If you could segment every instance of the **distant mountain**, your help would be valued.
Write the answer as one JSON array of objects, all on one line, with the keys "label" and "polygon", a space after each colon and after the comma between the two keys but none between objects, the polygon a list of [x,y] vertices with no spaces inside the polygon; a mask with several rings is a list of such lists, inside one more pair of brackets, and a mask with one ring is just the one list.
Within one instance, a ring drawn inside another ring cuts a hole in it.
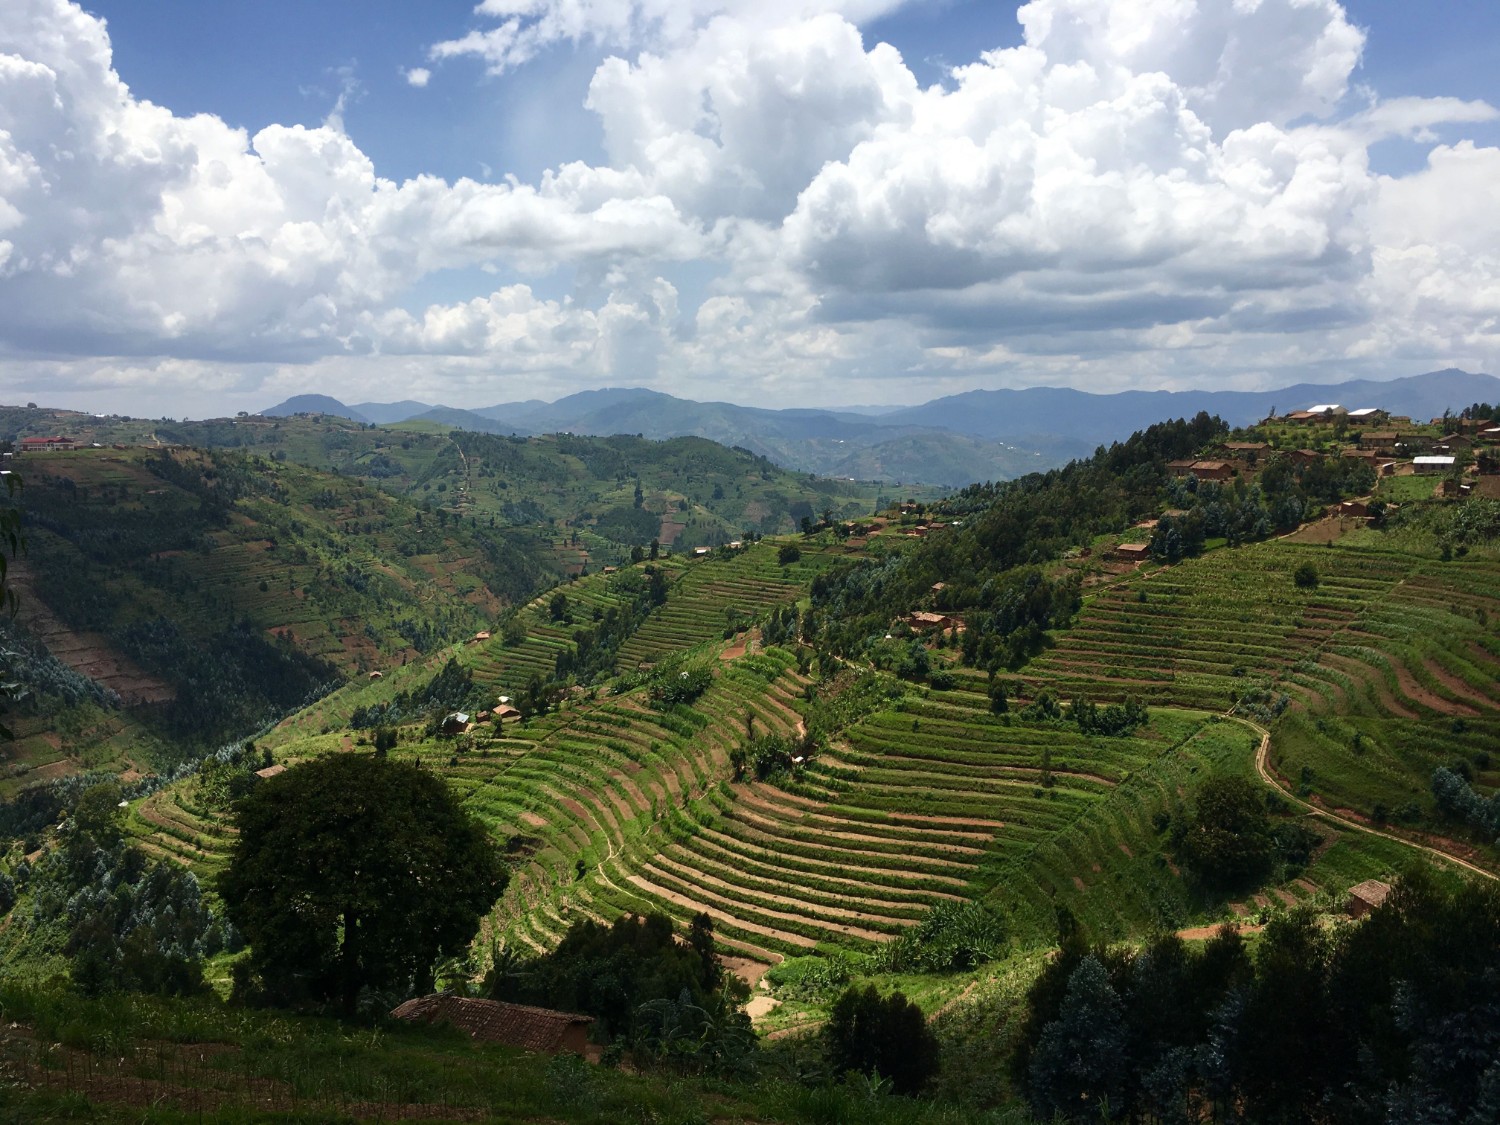
[{"label": "distant mountain", "polygon": [[526,435],[563,432],[585,435],[635,434],[659,440],[692,435],[746,449],[789,468],[831,476],[950,485],[1012,478],[1025,472],[1054,467],[1165,419],[1212,412],[1239,426],[1256,422],[1274,409],[1282,413],[1327,401],[1348,407],[1375,406],[1423,420],[1477,402],[1500,402],[1500,379],[1488,375],[1446,370],[1384,382],[1361,380],[1335,384],[1302,384],[1265,392],[1212,391],[1092,393],[1067,388],[973,391],[906,408],[773,409],[688,400],[643,388],[605,388],[577,393],[550,403],[535,399],[467,410],[410,401],[349,407],[323,395],[300,395],[262,413],[319,412],[386,424],[417,419],[477,432]]},{"label": "distant mountain", "polygon": [[1055,437],[1096,444],[1124,438],[1134,431],[1167,418],[1190,417],[1203,410],[1240,426],[1260,420],[1273,410],[1284,413],[1322,403],[1336,403],[1351,409],[1372,406],[1423,420],[1479,402],[1500,400],[1500,378],[1450,369],[1388,381],[1357,380],[1338,384],[1302,384],[1264,392],[1201,391],[1165,392],[1130,391],[1102,396],[1065,388],[975,391],[940,399],[881,417],[881,424],[944,428],[985,438],[1044,443]]},{"label": "distant mountain", "polygon": [[372,422],[378,425],[398,422],[433,409],[432,405],[411,400],[404,400],[394,403],[359,403],[347,408],[359,413]]},{"label": "distant mountain", "polygon": [[391,424],[418,421],[429,421],[441,423],[455,429],[502,435],[515,434],[526,436],[541,432],[532,428],[492,418],[483,413],[442,406],[428,408],[395,421]]},{"label": "distant mountain", "polygon": [[274,417],[285,417],[297,414],[326,414],[368,424],[372,420],[358,411],[329,396],[317,394],[304,394],[294,396],[275,406],[260,411],[263,416]]}]

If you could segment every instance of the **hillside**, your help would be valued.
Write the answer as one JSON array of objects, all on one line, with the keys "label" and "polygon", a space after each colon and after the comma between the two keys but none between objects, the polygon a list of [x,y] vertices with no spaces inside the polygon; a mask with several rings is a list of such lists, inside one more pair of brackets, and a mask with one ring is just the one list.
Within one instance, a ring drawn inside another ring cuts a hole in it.
[{"label": "hillside", "polygon": [[[830,510],[844,518],[868,513],[880,497],[877,484],[825,479],[781,469],[762,457],[699,438],[586,437],[560,433],[522,439],[465,432],[434,420],[409,420],[379,428],[328,414],[179,422],[94,417],[63,411],[0,408],[0,437],[65,432],[84,443],[157,447],[163,444],[240,451],[355,478],[390,495],[402,497],[440,519],[456,515],[481,521],[486,528],[544,528],[556,536],[559,557],[574,568],[620,562],[653,538],[682,549],[724,543],[752,533],[771,534],[796,530],[801,520]],[[902,495],[931,496],[936,490],[907,490]]]},{"label": "hillside", "polygon": [[557,573],[554,554],[530,532],[495,531],[424,516],[418,508],[347,478],[235,453],[128,448],[27,455],[22,502],[29,549],[15,570],[22,611],[10,631],[36,652],[36,668],[63,666],[92,681],[36,691],[21,715],[19,743],[7,755],[12,787],[37,768],[107,768],[113,761],[145,772],[250,731],[348,676],[401,663],[486,625],[510,603],[525,599]]},{"label": "hillside", "polygon": [[[1399,842],[1457,831],[1428,791],[1433,767],[1460,760],[1481,792],[1500,781],[1479,749],[1500,731],[1492,685],[1500,651],[1486,622],[1500,609],[1495,548],[1483,545],[1443,562],[1432,538],[1407,525],[1348,531],[1330,545],[1279,540],[1215,549],[1171,567],[1120,568],[1107,554],[1063,557],[1045,580],[1082,589],[1080,609],[1055,620],[1034,657],[1012,656],[1008,709],[995,714],[984,669],[964,666],[960,653],[988,651],[979,643],[923,645],[903,626],[884,642],[826,616],[830,588],[866,553],[921,577],[963,541],[958,532],[913,541],[888,530],[863,545],[841,546],[825,532],[817,551],[778,571],[769,542],[720,559],[660,564],[666,597],[624,636],[596,627],[587,645],[609,644],[610,657],[565,689],[584,649],[577,625],[604,620],[641,595],[635,571],[587,577],[568,588],[563,622],[545,597],[525,608],[510,634],[457,650],[477,702],[525,695],[529,721],[480,726],[455,743],[408,731],[396,752],[441,768],[516,855],[517,877],[495,917],[496,931],[525,949],[550,949],[571,919],[656,909],[683,919],[707,910],[728,953],[763,968],[822,949],[861,954],[887,943],[942,901],[990,902],[1029,940],[1046,940],[1061,904],[1096,938],[1120,938],[1254,913],[1274,902],[1331,902],[1350,884],[1398,870],[1412,853]],[[1261,725],[1273,731],[1264,767],[1293,798],[1337,814],[1317,821],[1313,854],[1243,901],[1205,895],[1174,870],[1165,829],[1189,788],[1208,775],[1256,777]],[[290,760],[358,743],[391,700],[434,677],[443,655],[376,684],[351,685],[262,742]],[[1143,701],[1150,720],[1124,737],[1080,730],[1070,700]],[[651,706],[653,684],[696,668],[710,672],[701,698],[664,708]],[[773,757],[764,777],[735,763],[750,745],[807,747],[805,766]],[[150,801],[151,814],[195,833],[202,816],[169,792]],[[975,628],[997,628],[961,602],[973,586],[940,595]],[[854,635],[864,659],[844,665],[814,653],[849,645]],[[221,854],[208,832],[192,836],[198,864]],[[1169,482],[1142,494],[1158,506],[1180,503]],[[1462,852],[1493,865],[1492,848],[1473,841]],[[1319,577],[1308,589],[1291,580],[1305,562]],[[973,522],[981,544],[992,515]],[[1077,475],[1059,481],[1082,498]],[[1397,840],[1361,830],[1379,824]]]},{"label": "hillside", "polygon": [[[261,767],[374,748],[442,777],[501,845],[512,877],[459,971],[475,979],[493,964],[523,979],[581,922],[665,914],[681,932],[706,915],[719,956],[754,991],[756,1022],[779,1066],[801,1074],[834,998],[851,982],[901,989],[920,1003],[948,1050],[933,1121],[1011,1113],[1031,1078],[1001,1078],[1050,968],[1096,951],[1112,973],[1162,934],[1183,936],[1182,959],[1225,923],[1254,948],[1294,932],[1358,933],[1342,917],[1351,887],[1425,871],[1438,889],[1500,873],[1493,821],[1500,769],[1490,750],[1500,732],[1500,503],[1476,494],[1488,477],[1424,478],[1350,457],[1331,426],[1246,435],[1203,417],[1155,426],[1068,468],[891,509],[855,525],[819,520],[804,533],[594,568],[493,617],[492,629],[348,681],[237,751],[131,802],[129,832],[145,855],[189,868],[210,888],[236,837],[229,804]],[[426,483],[461,481],[468,527],[522,470],[562,495],[613,473],[624,499],[638,440],[512,439],[460,434],[445,438],[456,462],[432,461]],[[1189,847],[1189,825],[1217,784],[1243,785],[1266,823],[1264,860],[1251,876],[1219,881]],[[719,459],[749,456],[671,443],[661,452],[689,506],[712,503]],[[203,485],[239,457],[182,453]],[[837,1119],[775,1103],[766,1120]],[[345,475],[349,498],[395,504]],[[1338,508],[1369,491],[1400,506]],[[1248,452],[1228,443],[1250,435],[1276,441]],[[781,1090],[768,1070],[744,1090]],[[551,457],[550,479],[529,458],[540,448]],[[1222,937],[1202,957],[1228,956]]]}]

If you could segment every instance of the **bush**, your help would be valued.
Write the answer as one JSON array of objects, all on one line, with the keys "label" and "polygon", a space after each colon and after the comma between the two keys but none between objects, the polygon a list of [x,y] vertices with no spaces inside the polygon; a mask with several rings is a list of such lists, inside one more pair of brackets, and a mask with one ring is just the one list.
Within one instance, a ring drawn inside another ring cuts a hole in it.
[{"label": "bush", "polygon": [[1304,562],[1293,571],[1293,579],[1296,586],[1303,589],[1313,589],[1319,585],[1320,578],[1317,569],[1310,563]]},{"label": "bush", "polygon": [[800,561],[801,555],[800,549],[795,545],[791,544],[787,544],[780,547],[777,558],[779,565],[786,566],[796,563]]},{"label": "bush", "polygon": [[982,963],[1002,956],[1006,947],[1006,931],[1002,918],[977,902],[943,902],[933,908],[918,925],[907,930],[895,941],[884,946],[878,956],[886,961],[885,967],[894,972],[946,972],[970,969]]},{"label": "bush", "polygon": [[939,1044],[919,1007],[898,991],[883,999],[872,985],[864,989],[850,988],[835,1003],[824,1031],[826,1056],[830,1069],[839,1076],[853,1072],[888,1078],[897,1094],[916,1094],[939,1072]]}]

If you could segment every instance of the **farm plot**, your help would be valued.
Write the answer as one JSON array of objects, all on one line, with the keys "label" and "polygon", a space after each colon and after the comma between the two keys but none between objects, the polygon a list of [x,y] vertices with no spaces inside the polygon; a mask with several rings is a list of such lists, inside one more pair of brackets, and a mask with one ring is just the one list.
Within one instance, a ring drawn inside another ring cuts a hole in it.
[{"label": "farm plot", "polygon": [[620,649],[620,668],[630,668],[655,661],[672,652],[720,637],[728,626],[744,623],[769,608],[793,602],[803,595],[810,580],[834,558],[823,552],[805,551],[800,561],[785,568],[776,562],[777,545],[762,541],[726,559],[715,557],[693,562],[670,592],[666,604],[654,611],[648,622]]},{"label": "farm plot", "polygon": [[[1114,699],[1133,694],[1147,701],[1204,709],[1221,709],[1243,692],[1247,679],[1274,679],[1348,629],[1370,606],[1389,596],[1409,568],[1408,560],[1370,553],[1273,543],[1218,552],[1108,590],[1088,603],[1074,627],[1059,634],[1056,646],[1026,668],[1022,678],[1036,689],[1046,685],[1066,697],[1080,692]],[[1313,563],[1320,577],[1315,588],[1298,588],[1291,574],[1303,562]]]}]

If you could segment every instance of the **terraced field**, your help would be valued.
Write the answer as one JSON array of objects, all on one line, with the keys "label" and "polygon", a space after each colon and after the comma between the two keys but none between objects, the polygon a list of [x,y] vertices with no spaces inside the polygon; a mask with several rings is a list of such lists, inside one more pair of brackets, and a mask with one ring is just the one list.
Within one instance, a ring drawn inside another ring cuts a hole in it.
[{"label": "terraced field", "polygon": [[[694,705],[653,711],[641,691],[573,697],[549,716],[444,742],[403,742],[395,753],[442,772],[507,844],[515,876],[486,934],[535,951],[553,946],[573,919],[661,909],[682,921],[706,910],[726,952],[763,966],[790,955],[889,941],[939,902],[980,897],[1001,905],[1018,934],[1049,940],[1063,906],[1096,938],[1115,938],[1224,918],[1228,906],[1195,897],[1163,852],[1163,824],[1205,774],[1252,775],[1256,735],[1217,715],[1254,686],[1263,704],[1288,697],[1274,745],[1282,773],[1330,807],[1419,799],[1432,766],[1459,754],[1478,762],[1500,732],[1495,689],[1500,565],[1478,559],[1442,564],[1367,551],[1270,544],[1222,552],[1101,591],[1049,651],[1021,672],[1027,690],[1109,699],[1135,693],[1150,700],[1150,723],[1128,737],[1084,736],[1070,723],[991,714],[983,676],[957,668],[952,691],[907,685],[900,699],[852,723],[786,787],[734,780],[729,754],[748,732],[794,734],[810,713],[796,653],[775,648],[716,660],[726,601],[747,616],[795,596],[817,559],[783,574],[769,551],[676,566],[669,602],[625,646],[630,660],[648,662],[695,645],[717,676]],[[1401,844],[1311,820],[1321,841],[1306,872],[1238,910],[1338,893],[1352,883],[1397,871],[1410,855]],[[229,838],[182,797],[161,793],[139,810],[151,847],[211,872]],[[462,655],[487,683],[511,683],[526,670],[521,653],[565,642],[545,621],[545,598],[528,608],[528,640],[511,649],[469,644]],[[283,752],[314,753],[352,745],[347,735],[297,733],[294,725],[269,741]],[[611,606],[610,576],[595,576],[565,588],[580,618]],[[1317,588],[1298,589],[1290,575],[1305,560],[1318,566]],[[1488,763],[1476,769],[1481,784],[1496,780]]]}]

